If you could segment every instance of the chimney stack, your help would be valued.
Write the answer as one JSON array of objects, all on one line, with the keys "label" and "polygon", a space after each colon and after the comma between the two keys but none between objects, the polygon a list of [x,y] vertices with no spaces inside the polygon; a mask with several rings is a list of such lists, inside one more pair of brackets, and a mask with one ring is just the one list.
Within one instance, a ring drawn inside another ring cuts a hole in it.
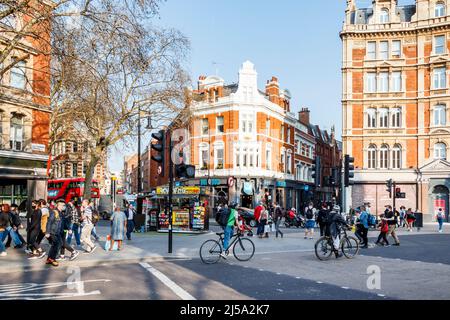
[{"label": "chimney stack", "polygon": [[304,124],[307,125],[311,124],[310,123],[310,110],[306,107],[303,107],[299,113],[299,121]]},{"label": "chimney stack", "polygon": [[266,94],[271,102],[277,104],[281,106],[280,92],[278,80],[274,75],[271,79],[267,81],[266,88]]}]

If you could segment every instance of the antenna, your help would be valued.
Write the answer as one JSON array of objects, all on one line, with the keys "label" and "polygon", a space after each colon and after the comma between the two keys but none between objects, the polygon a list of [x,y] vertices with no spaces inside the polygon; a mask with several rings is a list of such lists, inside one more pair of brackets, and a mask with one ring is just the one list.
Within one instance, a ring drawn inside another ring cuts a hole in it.
[{"label": "antenna", "polygon": [[219,66],[221,63],[213,61],[212,60],[212,64],[215,68],[215,75],[218,76],[219,74],[218,64]]}]

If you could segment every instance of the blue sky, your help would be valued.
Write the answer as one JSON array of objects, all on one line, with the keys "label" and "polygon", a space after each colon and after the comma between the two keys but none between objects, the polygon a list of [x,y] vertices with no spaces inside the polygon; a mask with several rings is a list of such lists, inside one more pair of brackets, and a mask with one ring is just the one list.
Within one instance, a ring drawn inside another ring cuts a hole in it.
[{"label": "blue sky", "polygon": [[[176,28],[183,32],[191,41],[191,50],[187,64],[194,86],[199,75],[211,75],[217,73],[228,83],[236,82],[240,65],[246,60],[252,61],[257,69],[260,88],[264,88],[265,81],[277,75],[281,87],[289,89],[293,96],[291,107],[293,112],[297,112],[302,106],[310,107],[312,122],[328,130],[334,124],[339,137],[341,130],[341,42],[339,36],[345,14],[346,0],[230,0],[222,1],[200,0],[168,0],[161,6],[160,19],[155,23],[162,26]],[[111,170],[118,171],[122,170],[124,153],[132,153],[132,150],[122,151],[114,150],[110,166]],[[371,5],[372,0],[361,0],[357,2],[359,7]],[[406,0],[401,2],[412,3],[414,0]]]}]

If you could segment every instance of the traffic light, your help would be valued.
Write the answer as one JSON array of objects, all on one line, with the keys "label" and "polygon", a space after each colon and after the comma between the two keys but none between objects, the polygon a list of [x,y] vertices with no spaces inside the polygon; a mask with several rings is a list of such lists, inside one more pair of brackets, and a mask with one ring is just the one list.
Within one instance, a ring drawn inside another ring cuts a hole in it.
[{"label": "traffic light", "polygon": [[390,179],[386,181],[386,187],[387,187],[386,191],[390,193],[389,194],[390,198],[392,198],[392,193],[393,181],[394,180]]},{"label": "traffic light", "polygon": [[350,180],[354,178],[354,158],[353,158],[348,155],[345,156],[344,165],[344,183],[345,187],[349,187],[349,186],[354,184],[354,180]]},{"label": "traffic light", "polygon": [[180,164],[175,166],[176,176],[178,178],[182,178],[191,179],[195,178],[195,167],[194,165],[190,165]]},{"label": "traffic light", "polygon": [[406,197],[406,193],[402,192],[401,189],[402,188],[396,188],[395,193],[396,199],[405,199]]},{"label": "traffic light", "polygon": [[314,183],[316,187],[320,187],[321,185],[321,159],[320,157],[316,157],[315,162],[312,173],[312,177],[314,181]]},{"label": "traffic light", "polygon": [[164,176],[165,160],[165,131],[161,129],[158,133],[154,133],[151,135],[153,139],[155,139],[157,142],[151,145],[151,148],[157,152],[157,154],[152,156],[151,159],[156,162],[160,164],[160,170],[157,170],[159,171],[161,176]]}]

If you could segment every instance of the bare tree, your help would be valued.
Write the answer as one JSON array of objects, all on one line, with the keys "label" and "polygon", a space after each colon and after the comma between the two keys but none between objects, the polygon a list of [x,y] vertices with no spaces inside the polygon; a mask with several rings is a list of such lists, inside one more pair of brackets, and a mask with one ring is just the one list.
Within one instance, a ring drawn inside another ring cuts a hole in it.
[{"label": "bare tree", "polygon": [[[30,16],[25,23],[9,28],[0,28],[1,36],[8,37],[10,43],[0,53],[1,73],[13,67],[14,61],[7,65],[2,63],[11,53],[15,45],[30,37],[41,40],[43,53],[51,56],[51,71],[52,79],[51,102],[53,112],[51,122],[51,143],[72,132],[78,136],[85,137],[89,143],[89,162],[86,174],[84,197],[90,199],[94,169],[108,149],[117,143],[136,135],[136,127],[139,111],[149,115],[156,119],[170,118],[184,110],[185,89],[189,80],[183,66],[189,46],[188,40],[177,30],[158,28],[152,24],[152,19],[158,11],[159,0],[64,0],[54,1],[52,10],[40,10],[45,0],[1,0],[0,19],[3,23],[11,17],[22,15]],[[39,38],[42,33],[37,26],[41,28],[51,28],[51,39]]]}]

